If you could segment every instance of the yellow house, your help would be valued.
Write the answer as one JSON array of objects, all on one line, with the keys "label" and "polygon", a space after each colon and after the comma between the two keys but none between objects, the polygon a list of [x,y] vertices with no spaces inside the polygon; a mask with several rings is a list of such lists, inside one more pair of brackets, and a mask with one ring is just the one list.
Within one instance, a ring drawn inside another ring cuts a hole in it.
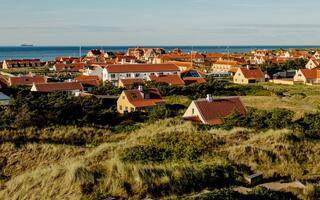
[{"label": "yellow house", "polygon": [[237,67],[238,65],[237,61],[221,60],[219,60],[214,63],[213,64],[211,68],[212,72],[228,72],[233,68]]},{"label": "yellow house", "polygon": [[129,112],[140,111],[149,111],[153,109],[156,106],[165,104],[164,100],[162,98],[159,90],[154,88],[147,89],[143,89],[140,85],[139,89],[129,90],[125,90],[123,91],[118,99],[117,104],[117,111],[122,114]]},{"label": "yellow house", "polygon": [[265,82],[265,76],[263,72],[262,72],[260,68],[258,68],[250,69],[249,67],[245,68],[246,67],[241,67],[240,69],[239,67],[233,78],[233,82],[239,84],[245,84],[261,82]]}]

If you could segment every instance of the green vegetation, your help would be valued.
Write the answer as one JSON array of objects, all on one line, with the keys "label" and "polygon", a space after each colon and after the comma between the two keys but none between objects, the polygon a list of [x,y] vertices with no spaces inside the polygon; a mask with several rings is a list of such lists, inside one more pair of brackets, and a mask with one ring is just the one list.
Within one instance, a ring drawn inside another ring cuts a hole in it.
[{"label": "green vegetation", "polygon": [[[99,99],[94,97],[75,97],[62,94],[34,94],[20,88],[10,89],[13,100],[11,106],[0,109],[0,199],[72,199],[95,200],[113,197],[120,199],[141,199],[146,198],[163,199],[316,199],[320,197],[318,182],[320,178],[320,134],[320,113],[317,109],[317,88],[297,86],[288,87],[263,84],[244,86],[209,79],[205,85],[190,85],[184,88],[170,86],[163,84],[147,83],[147,87],[159,86],[165,95],[167,106],[160,106],[148,113],[136,112],[121,116],[107,106]],[[246,116],[234,113],[224,119],[225,123],[219,127],[194,124],[180,120],[181,116],[193,98],[204,97],[208,93],[218,96],[258,94],[263,96],[244,96],[243,100],[263,109],[249,108]],[[251,188],[246,192],[237,191],[238,186],[249,187],[243,177],[256,172],[262,172],[265,180],[280,181],[292,181],[299,180],[308,186],[303,189],[290,189],[283,191],[270,191],[259,186]],[[112,95],[120,94],[121,90],[107,84],[97,89],[95,94]],[[299,101],[308,101],[311,108],[303,112],[303,108]],[[265,103],[266,99],[274,99],[271,104]],[[287,102],[280,105],[276,102]]]},{"label": "green vegetation", "polygon": [[299,69],[304,68],[308,61],[307,59],[304,59],[300,58],[302,59],[290,60],[286,61],[285,63],[281,64],[265,63],[260,66],[262,70],[274,69],[281,70],[286,70]]},{"label": "green vegetation", "polygon": [[218,96],[244,96],[248,95],[257,96],[268,96],[272,94],[272,92],[266,89],[260,85],[240,85],[231,83],[226,80],[219,80],[212,78],[208,78],[206,84],[191,84],[184,87],[175,86],[171,86],[167,84],[163,83],[148,82],[144,85],[149,88],[158,88],[163,96],[177,96],[177,95],[189,97],[191,99],[205,98],[207,94]]},{"label": "green vegetation", "polygon": [[[169,119],[143,124],[140,128],[128,133],[105,133],[106,139],[99,145],[87,145],[93,142],[90,137],[86,138],[86,146],[37,143],[15,146],[9,143],[1,143],[0,148],[3,157],[7,159],[2,168],[3,175],[8,178],[2,181],[3,186],[0,192],[0,199],[37,199],[41,198],[50,199],[103,199],[109,197],[117,197],[125,199],[139,199],[148,197],[152,198],[165,199],[272,199],[317,199],[317,189],[308,188],[302,191],[272,192],[262,188],[255,188],[247,194],[236,192],[232,189],[237,186],[246,186],[243,176],[256,171],[262,171],[265,178],[281,177],[286,180],[303,180],[309,182],[313,182],[319,179],[319,156],[320,144],[319,140],[310,140],[306,137],[289,130],[275,130],[257,131],[251,129],[237,128],[229,131],[218,129],[214,127],[204,130],[195,125],[176,119]],[[62,133],[76,137],[72,132],[82,131],[76,127],[56,127],[52,132],[50,138],[59,138]],[[31,132],[28,134],[43,134],[40,132]],[[210,192],[203,193],[203,189]],[[96,131],[102,134],[103,130]]]}]

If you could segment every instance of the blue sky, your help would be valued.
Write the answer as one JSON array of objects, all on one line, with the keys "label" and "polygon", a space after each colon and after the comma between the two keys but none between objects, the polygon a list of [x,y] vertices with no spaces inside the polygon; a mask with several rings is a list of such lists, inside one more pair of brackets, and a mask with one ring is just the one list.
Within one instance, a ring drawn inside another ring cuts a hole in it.
[{"label": "blue sky", "polygon": [[92,1],[84,0],[0,0],[0,46],[7,45],[18,45],[22,43],[32,43],[38,45],[259,45],[272,45],[276,44],[283,45],[320,45],[320,25],[317,21],[320,17],[319,9],[320,5],[320,0],[196,0],[98,0]]}]

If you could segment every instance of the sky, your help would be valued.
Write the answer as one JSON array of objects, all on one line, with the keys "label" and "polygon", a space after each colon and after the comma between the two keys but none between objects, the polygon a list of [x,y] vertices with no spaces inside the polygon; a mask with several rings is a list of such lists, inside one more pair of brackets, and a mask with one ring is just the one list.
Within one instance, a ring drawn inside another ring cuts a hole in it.
[{"label": "sky", "polygon": [[157,45],[320,45],[320,23],[317,22],[320,17],[319,9],[320,5],[320,0],[192,0],[97,0],[93,1],[87,0],[0,0],[0,46],[13,45],[19,45],[23,43],[38,45]]}]

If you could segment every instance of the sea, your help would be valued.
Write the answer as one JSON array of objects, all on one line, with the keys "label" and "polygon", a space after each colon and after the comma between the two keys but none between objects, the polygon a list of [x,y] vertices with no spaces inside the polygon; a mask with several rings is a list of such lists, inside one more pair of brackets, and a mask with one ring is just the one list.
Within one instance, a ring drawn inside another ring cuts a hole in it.
[{"label": "sea", "polygon": [[[81,55],[85,55],[89,50],[96,49],[103,49],[104,51],[119,52],[126,52],[128,48],[137,47],[135,46],[84,46],[80,48],[79,46],[0,46],[0,61],[8,59],[30,59],[35,58],[40,59],[43,61],[47,61],[54,60],[58,56],[79,56],[81,51]],[[156,47],[163,48],[168,51],[178,48],[185,52],[195,51],[200,52],[220,52],[224,53],[231,52],[249,52],[255,49],[275,49],[308,48],[320,48],[320,45],[316,46],[274,46],[268,45],[270,46],[142,46],[145,47]]]}]

